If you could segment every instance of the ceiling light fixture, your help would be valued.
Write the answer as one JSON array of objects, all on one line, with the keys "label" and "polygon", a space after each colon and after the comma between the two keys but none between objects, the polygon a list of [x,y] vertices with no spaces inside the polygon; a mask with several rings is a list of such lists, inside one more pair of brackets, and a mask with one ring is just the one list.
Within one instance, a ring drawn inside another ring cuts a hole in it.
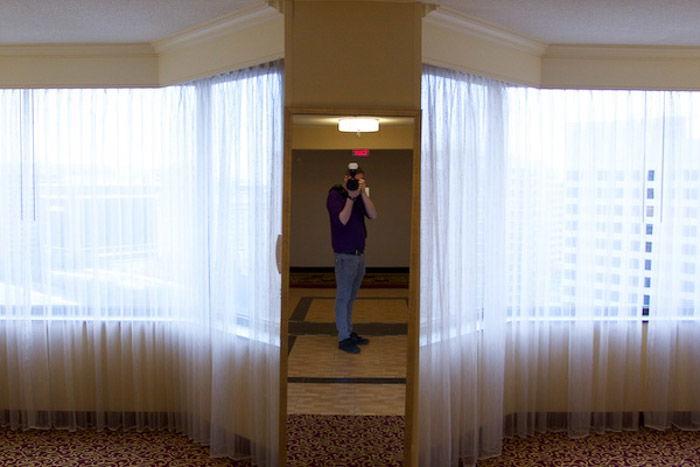
[{"label": "ceiling light fixture", "polygon": [[338,130],[341,132],[352,132],[356,133],[373,132],[379,131],[379,119],[375,118],[354,117],[352,118],[341,118],[338,122]]}]

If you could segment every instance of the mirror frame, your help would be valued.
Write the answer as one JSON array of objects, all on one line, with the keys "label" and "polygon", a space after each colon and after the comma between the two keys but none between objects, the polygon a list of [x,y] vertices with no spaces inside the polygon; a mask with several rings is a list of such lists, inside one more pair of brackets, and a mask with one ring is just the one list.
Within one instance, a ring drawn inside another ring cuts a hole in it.
[{"label": "mirror frame", "polygon": [[291,310],[289,288],[290,278],[291,188],[293,115],[340,116],[412,117],[414,121],[412,157],[412,188],[411,211],[409,269],[407,352],[404,448],[404,466],[417,466],[418,454],[417,433],[419,346],[418,337],[420,294],[419,287],[420,269],[420,201],[421,133],[421,110],[322,108],[285,107],[284,122],[283,196],[282,209],[282,233],[280,249],[281,271],[280,373],[279,388],[279,465],[286,466],[287,424],[288,321]]}]

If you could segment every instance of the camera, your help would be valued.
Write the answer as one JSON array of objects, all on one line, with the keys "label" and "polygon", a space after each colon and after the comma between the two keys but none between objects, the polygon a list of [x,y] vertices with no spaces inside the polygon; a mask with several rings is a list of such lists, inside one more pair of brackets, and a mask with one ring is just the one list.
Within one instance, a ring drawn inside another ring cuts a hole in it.
[{"label": "camera", "polygon": [[359,164],[355,162],[350,162],[348,165],[348,174],[352,177],[346,181],[346,187],[348,191],[353,191],[359,189],[359,181],[355,177],[359,168]]}]

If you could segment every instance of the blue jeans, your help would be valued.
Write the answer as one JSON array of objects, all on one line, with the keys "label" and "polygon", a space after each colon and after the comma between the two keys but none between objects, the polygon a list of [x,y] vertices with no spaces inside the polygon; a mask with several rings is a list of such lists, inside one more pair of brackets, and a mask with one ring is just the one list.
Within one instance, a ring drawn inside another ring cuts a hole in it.
[{"label": "blue jeans", "polygon": [[336,325],[338,332],[339,341],[349,338],[352,331],[352,307],[365,273],[365,260],[364,255],[339,254],[335,253],[335,267],[336,289],[335,312]]}]

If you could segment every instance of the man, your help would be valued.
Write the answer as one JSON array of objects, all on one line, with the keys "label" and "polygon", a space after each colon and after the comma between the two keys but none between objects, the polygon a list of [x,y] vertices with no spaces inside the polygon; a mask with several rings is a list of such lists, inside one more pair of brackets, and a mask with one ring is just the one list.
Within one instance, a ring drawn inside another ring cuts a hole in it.
[{"label": "man", "polygon": [[364,171],[355,163],[350,163],[342,185],[336,185],[329,190],[327,204],[330,220],[332,244],[335,255],[336,296],[335,307],[336,326],[338,331],[339,349],[351,353],[360,353],[359,345],[368,345],[369,340],[360,336],[352,330],[352,307],[365,273],[365,261],[364,254],[366,234],[365,217],[372,219],[377,218],[377,211],[367,189]]}]

